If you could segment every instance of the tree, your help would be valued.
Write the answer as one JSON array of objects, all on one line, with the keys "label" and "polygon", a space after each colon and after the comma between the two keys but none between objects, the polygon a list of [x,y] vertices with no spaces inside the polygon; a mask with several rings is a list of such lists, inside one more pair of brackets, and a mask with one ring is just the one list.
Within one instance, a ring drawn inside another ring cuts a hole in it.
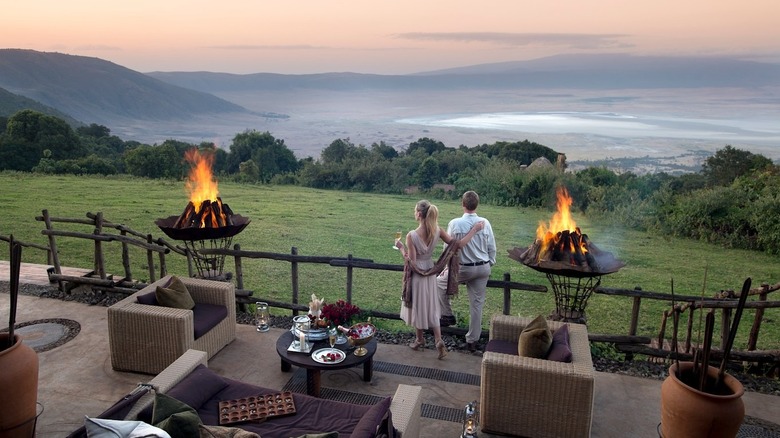
[{"label": "tree", "polygon": [[260,168],[260,178],[265,182],[270,181],[272,177],[278,174],[296,171],[298,166],[297,159],[291,150],[285,145],[283,140],[275,139],[268,131],[261,133],[254,130],[248,130],[235,136],[230,147],[230,152],[227,158],[227,173],[239,173],[241,163],[251,160]]},{"label": "tree", "polygon": [[410,143],[406,151],[406,153],[410,155],[414,153],[415,151],[420,150],[424,151],[426,155],[430,155],[438,151],[442,151],[446,149],[446,146],[440,141],[439,141],[425,137],[423,137],[414,142]]},{"label": "tree", "polygon": [[707,158],[702,166],[702,173],[707,179],[709,186],[728,186],[739,176],[748,174],[754,170],[759,170],[764,169],[773,165],[771,160],[759,154],[754,154],[748,151],[737,149],[729,145],[723,149],[719,150],[712,156]]}]

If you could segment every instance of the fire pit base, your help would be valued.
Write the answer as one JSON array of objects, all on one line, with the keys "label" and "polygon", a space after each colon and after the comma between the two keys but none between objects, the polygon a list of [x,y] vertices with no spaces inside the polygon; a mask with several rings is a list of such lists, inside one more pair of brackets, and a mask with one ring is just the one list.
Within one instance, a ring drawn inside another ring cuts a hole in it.
[{"label": "fire pit base", "polygon": [[586,324],[587,320],[585,310],[589,299],[593,292],[600,284],[601,280],[601,276],[584,276],[574,277],[569,275],[546,272],[546,275],[552,287],[554,293],[556,308],[548,318],[555,321],[560,321]]}]

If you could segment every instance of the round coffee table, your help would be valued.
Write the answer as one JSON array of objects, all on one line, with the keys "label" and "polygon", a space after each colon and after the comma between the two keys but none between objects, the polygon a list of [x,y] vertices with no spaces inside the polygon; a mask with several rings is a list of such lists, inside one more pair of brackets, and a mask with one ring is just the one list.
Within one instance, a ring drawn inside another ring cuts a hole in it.
[{"label": "round coffee table", "polygon": [[276,349],[281,359],[281,370],[288,373],[293,365],[306,369],[307,379],[307,394],[316,397],[320,397],[321,378],[320,371],[344,369],[363,364],[363,380],[370,383],[372,377],[373,363],[373,357],[377,348],[377,342],[374,338],[364,346],[368,352],[363,356],[355,356],[353,347],[348,344],[338,345],[334,347],[345,351],[346,357],[342,362],[334,364],[325,364],[314,361],[311,356],[312,352],[322,348],[329,348],[328,340],[315,341],[311,351],[307,353],[287,351],[294,339],[292,332],[287,330],[278,338],[276,345]]}]

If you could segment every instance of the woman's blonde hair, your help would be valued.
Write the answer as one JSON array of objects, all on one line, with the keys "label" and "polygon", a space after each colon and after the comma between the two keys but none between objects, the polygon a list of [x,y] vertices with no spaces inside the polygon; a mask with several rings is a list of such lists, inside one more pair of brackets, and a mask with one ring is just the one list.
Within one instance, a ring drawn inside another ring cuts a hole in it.
[{"label": "woman's blonde hair", "polygon": [[435,235],[438,231],[438,208],[433,204],[426,200],[420,200],[416,205],[416,211],[419,211],[422,226],[426,231],[426,244],[430,244],[433,240]]}]

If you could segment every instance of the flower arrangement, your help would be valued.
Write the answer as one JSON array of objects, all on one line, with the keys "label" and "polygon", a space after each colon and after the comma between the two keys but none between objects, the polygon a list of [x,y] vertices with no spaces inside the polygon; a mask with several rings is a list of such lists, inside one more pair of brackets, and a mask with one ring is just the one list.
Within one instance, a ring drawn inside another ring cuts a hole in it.
[{"label": "flower arrangement", "polygon": [[325,304],[321,310],[321,318],[326,319],[331,326],[345,325],[349,326],[353,317],[357,315],[361,312],[360,308],[343,300],[339,300],[332,304]]}]

